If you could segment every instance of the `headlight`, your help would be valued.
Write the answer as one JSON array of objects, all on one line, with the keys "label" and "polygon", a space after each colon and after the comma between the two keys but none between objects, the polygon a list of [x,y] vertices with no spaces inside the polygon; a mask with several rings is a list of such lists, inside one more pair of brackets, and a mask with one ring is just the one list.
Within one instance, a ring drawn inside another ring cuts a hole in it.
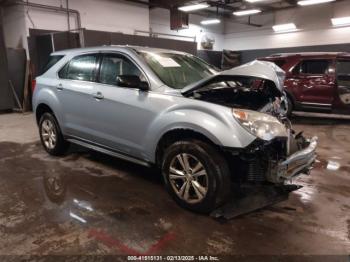
[{"label": "headlight", "polygon": [[245,128],[252,134],[264,140],[268,141],[276,137],[287,137],[287,131],[284,125],[278,121],[278,119],[270,115],[249,110],[245,110],[233,109],[233,115],[241,124]]}]

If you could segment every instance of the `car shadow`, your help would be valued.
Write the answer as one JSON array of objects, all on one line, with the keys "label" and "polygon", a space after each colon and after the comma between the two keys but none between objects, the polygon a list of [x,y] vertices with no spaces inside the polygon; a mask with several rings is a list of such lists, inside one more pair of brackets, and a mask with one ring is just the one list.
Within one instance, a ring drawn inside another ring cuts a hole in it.
[{"label": "car shadow", "polygon": [[109,168],[126,173],[131,176],[141,178],[155,184],[162,184],[163,182],[161,173],[160,169],[155,166],[146,167],[141,165],[135,164],[131,162],[124,160],[102,153],[89,149],[83,147],[72,143],[67,153],[67,156],[75,156],[82,157],[92,162],[97,164],[102,165],[106,168]]}]

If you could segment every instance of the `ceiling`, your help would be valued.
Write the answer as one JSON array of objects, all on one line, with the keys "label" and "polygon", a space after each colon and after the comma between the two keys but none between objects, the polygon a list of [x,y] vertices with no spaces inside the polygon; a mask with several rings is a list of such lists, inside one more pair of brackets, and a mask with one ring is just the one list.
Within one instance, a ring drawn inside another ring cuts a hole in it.
[{"label": "ceiling", "polygon": [[[221,16],[229,18],[230,16],[232,19],[232,12],[237,11],[251,9],[260,9],[264,13],[273,13],[280,10],[295,8],[299,8],[301,7],[297,4],[298,0],[265,0],[254,3],[251,3],[246,0],[124,0],[124,1],[137,3],[147,5],[151,8],[158,7],[169,9],[176,9],[180,6],[194,4],[202,3],[206,3],[210,5],[210,8],[192,12],[190,13],[194,13],[205,16],[217,14]],[[350,0],[335,0],[333,3],[337,2],[348,1]]]},{"label": "ceiling", "polygon": [[[245,24],[250,26],[259,27],[263,25],[251,23],[251,16],[245,16],[246,19],[241,19],[232,15],[232,12],[243,10],[254,9],[259,9],[263,12],[261,14],[273,13],[277,11],[295,8],[302,8],[297,4],[298,0],[266,0],[253,3],[248,2],[248,0],[124,0],[124,1],[147,5],[152,9],[157,7],[169,9],[176,9],[181,6],[202,3],[206,3],[210,5],[210,7],[205,9],[194,11],[188,13],[195,14],[207,17],[222,17],[233,23]],[[336,2],[349,1],[347,0],[334,0]]]},{"label": "ceiling", "polygon": [[252,4],[244,0],[217,0],[199,1],[177,0],[150,0],[149,3],[156,5],[162,5],[163,7],[174,8],[184,5],[193,4],[201,2],[207,2],[211,7],[211,9],[219,8],[221,12],[230,12],[239,10],[244,9],[249,9],[258,7],[263,11],[273,11],[281,9],[296,7],[297,5],[297,0],[268,0]]},{"label": "ceiling", "polygon": [[207,17],[214,16],[218,16],[230,19],[231,22],[250,25],[259,27],[262,25],[255,24],[250,22],[250,18],[248,21],[243,21],[240,19],[235,18],[232,14],[232,12],[236,11],[256,8],[260,9],[264,13],[270,13],[279,10],[293,8],[297,7],[297,0],[264,0],[264,1],[252,4],[244,0],[191,0],[193,1],[185,0],[126,0],[124,1],[147,5],[151,8],[155,8],[157,7],[169,9],[176,9],[181,6],[200,3],[204,2],[210,5],[210,7],[205,9],[191,12],[190,13],[199,15]]}]

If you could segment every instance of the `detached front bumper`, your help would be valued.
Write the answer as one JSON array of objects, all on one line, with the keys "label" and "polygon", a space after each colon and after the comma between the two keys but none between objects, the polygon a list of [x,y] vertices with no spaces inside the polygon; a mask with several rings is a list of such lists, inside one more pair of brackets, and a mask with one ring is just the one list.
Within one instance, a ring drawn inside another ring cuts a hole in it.
[{"label": "detached front bumper", "polygon": [[[313,137],[312,139],[306,139],[301,136],[298,138],[293,140],[293,144],[285,138],[278,138],[269,142],[257,140],[248,147],[243,150],[239,151],[235,149],[227,149],[226,153],[230,154],[230,166],[231,170],[235,170],[234,181],[241,184],[248,183],[261,183],[268,182],[280,185],[285,183],[283,182],[302,174],[308,174],[312,167],[316,159],[317,137]],[[292,154],[288,156],[287,153],[289,149],[287,145],[293,145],[292,150]]]},{"label": "detached front bumper", "polygon": [[285,160],[277,165],[276,170],[277,177],[274,178],[278,180],[272,182],[279,182],[290,179],[300,174],[308,174],[311,169],[316,159],[317,137],[313,137],[309,142],[308,146],[301,150],[296,152],[290,156]]}]

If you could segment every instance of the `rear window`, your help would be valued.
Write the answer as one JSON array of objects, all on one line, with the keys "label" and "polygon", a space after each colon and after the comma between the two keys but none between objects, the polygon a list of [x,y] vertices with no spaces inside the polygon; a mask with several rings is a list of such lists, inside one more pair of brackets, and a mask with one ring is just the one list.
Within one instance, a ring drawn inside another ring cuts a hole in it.
[{"label": "rear window", "polygon": [[58,62],[65,56],[62,55],[54,55],[50,56],[48,61],[44,68],[43,69],[42,74],[46,72]]}]

